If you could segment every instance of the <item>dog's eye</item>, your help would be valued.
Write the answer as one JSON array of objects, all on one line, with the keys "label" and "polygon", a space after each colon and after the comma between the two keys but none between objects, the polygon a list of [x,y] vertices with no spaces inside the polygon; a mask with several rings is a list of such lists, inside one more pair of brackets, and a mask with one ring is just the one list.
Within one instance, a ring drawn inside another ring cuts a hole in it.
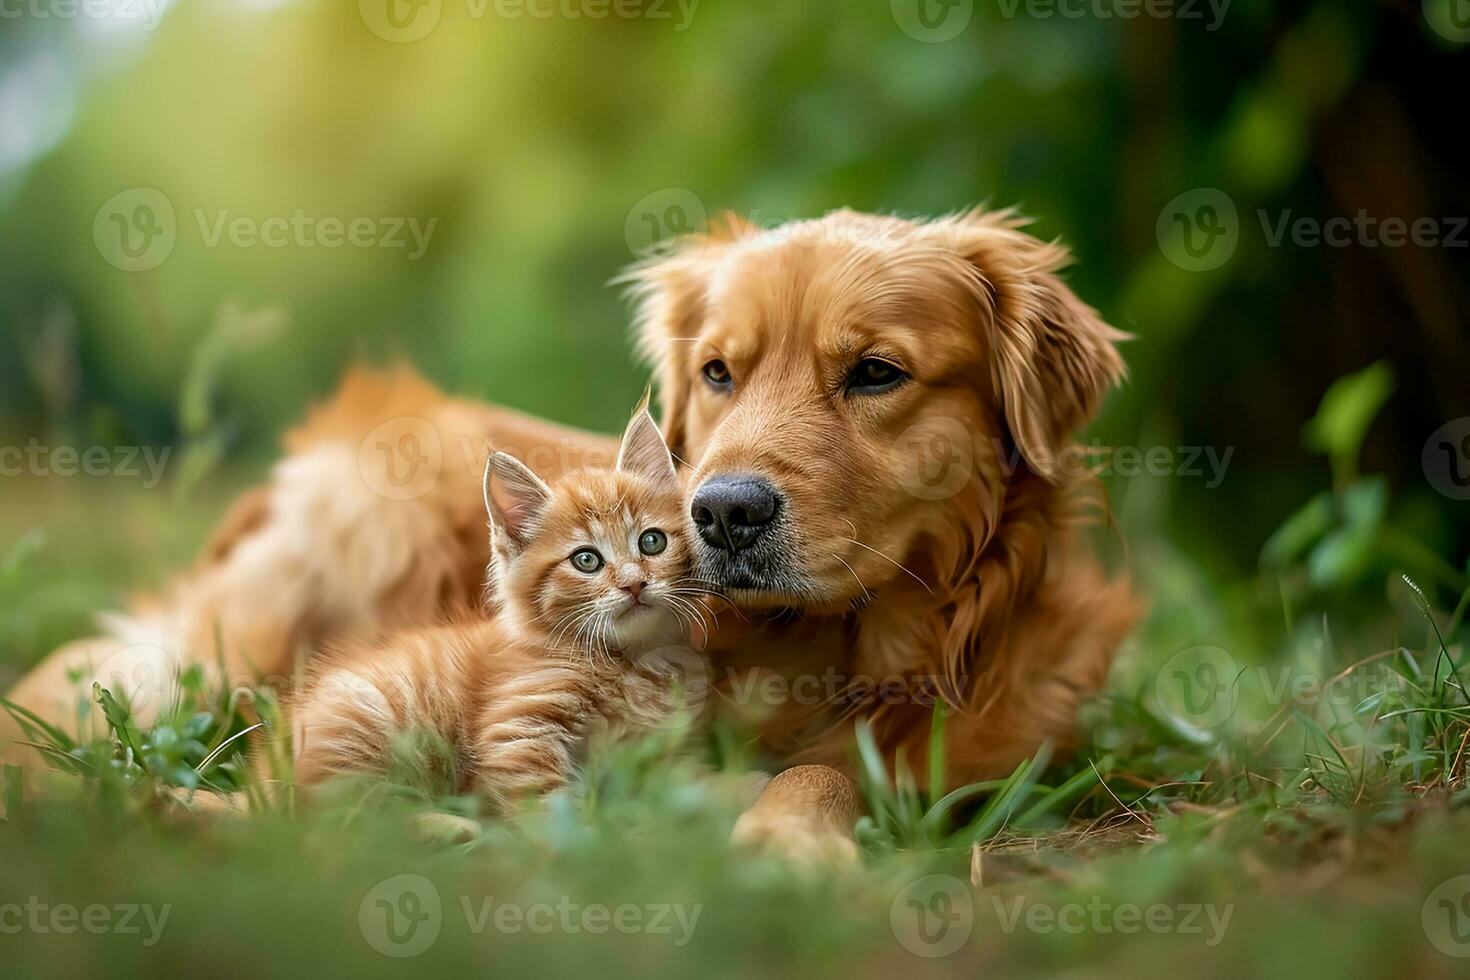
[{"label": "dog's eye", "polygon": [[847,380],[847,388],[850,393],[863,394],[872,394],[885,392],[894,389],[907,380],[909,376],[897,366],[887,361],[876,358],[865,358],[856,365],[850,373]]},{"label": "dog's eye", "polygon": [[715,359],[706,363],[703,368],[704,377],[714,386],[720,388],[727,388],[731,386],[733,378],[725,362],[719,359]]},{"label": "dog's eye", "polygon": [[604,559],[595,549],[584,548],[576,551],[570,557],[570,561],[579,571],[589,574],[595,573],[604,566]]}]

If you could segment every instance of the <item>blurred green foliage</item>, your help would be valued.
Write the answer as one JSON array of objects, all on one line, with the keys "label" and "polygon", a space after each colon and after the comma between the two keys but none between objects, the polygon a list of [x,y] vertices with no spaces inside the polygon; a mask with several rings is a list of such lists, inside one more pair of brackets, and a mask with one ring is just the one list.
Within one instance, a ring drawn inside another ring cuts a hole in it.
[{"label": "blurred green foliage", "polygon": [[[841,207],[919,214],[1014,202],[1076,247],[1075,288],[1138,339],[1128,347],[1132,384],[1113,398],[1098,433],[1106,442],[1236,447],[1229,479],[1210,491],[1178,478],[1134,529],[1206,537],[1223,515],[1239,532],[1211,544],[1237,570],[1318,478],[1295,436],[1332,379],[1384,358],[1406,382],[1366,436],[1365,458],[1423,505],[1413,531],[1436,550],[1465,550],[1467,528],[1434,504],[1411,452],[1442,422],[1467,412],[1464,255],[1451,249],[1272,247],[1257,214],[1446,216],[1470,212],[1452,130],[1430,106],[1463,75],[1466,53],[1430,28],[1417,6],[1234,0],[1217,24],[1201,4],[1202,19],[1037,16],[1028,4],[976,3],[966,30],[942,44],[905,34],[890,2],[700,3],[687,23],[671,4],[669,18],[498,17],[498,6],[445,2],[435,29],[411,44],[384,40],[351,3],[206,1],[171,5],[154,31],[33,17],[10,21],[0,51],[11,150],[0,158],[0,431],[190,444],[191,474],[216,458],[265,458],[278,431],[357,357],[407,356],[449,388],[607,430],[645,383],[629,352],[625,305],[607,284],[655,231],[659,238],[727,207],[764,226]],[[289,218],[434,222],[422,257],[405,248],[210,243],[222,220]],[[1192,273],[1169,263],[1154,234],[1168,201],[1198,186],[1224,189],[1239,210],[1239,248],[1220,269]],[[160,191],[176,213],[177,243],[157,269],[126,273],[105,261],[91,234],[100,208],[115,195],[140,187]],[[229,315],[280,317],[278,337],[212,358],[216,326]],[[206,406],[194,391],[180,414],[175,395],[200,358],[211,359]],[[196,430],[203,416],[230,421],[223,436]]]},{"label": "blurred green foliage", "polygon": [[[1470,214],[1459,119],[1444,108],[1466,78],[1467,52],[1445,34],[1444,3],[1232,0],[1222,20],[1036,16],[1039,6],[977,0],[965,31],[928,44],[899,28],[900,1],[700,2],[691,20],[500,17],[491,5],[442,1],[437,26],[423,40],[394,44],[367,26],[371,0],[177,0],[153,32],[64,18],[11,17],[0,32],[0,445],[146,443],[178,448],[165,495],[122,480],[0,479],[0,688],[129,590],[183,566],[232,491],[261,472],[279,431],[358,357],[406,356],[449,389],[612,430],[646,383],[630,354],[625,303],[607,283],[646,246],[728,208],[764,226],[842,206],[917,215],[1016,203],[1076,249],[1076,291],[1136,339],[1125,349],[1132,374],[1086,439],[1119,446],[1212,449],[1222,476],[1107,473],[1119,544],[1153,611],[1087,718],[1079,757],[1048,767],[1046,753],[995,783],[921,793],[912,774],[857,739],[869,812],[859,828],[868,867],[850,878],[813,880],[724,848],[749,747],[718,729],[714,776],[660,739],[592,759],[583,782],[527,819],[486,822],[470,842],[423,847],[404,828],[423,807],[453,803],[380,790],[293,820],[187,822],[161,787],[240,786],[241,701],[188,675],[176,708],[145,730],[109,692],[79,692],[97,737],[32,735],[89,772],[29,797],[14,771],[0,771],[0,879],[49,897],[178,903],[161,961],[127,937],[30,936],[6,948],[8,970],[67,974],[283,970],[363,974],[392,965],[365,944],[358,905],[384,877],[422,871],[455,897],[709,902],[694,949],[592,936],[472,935],[451,923],[428,964],[461,971],[696,969],[710,975],[914,972],[892,916],[918,873],[978,874],[968,842],[1060,830],[1060,845],[985,856],[986,882],[1046,901],[1239,901],[1236,933],[1217,949],[1178,935],[1148,941],[1003,931],[980,900],[976,936],[962,955],[928,964],[953,974],[1090,972],[1370,976],[1443,967],[1419,925],[1425,892],[1457,867],[1463,812],[1385,842],[1380,834],[1440,796],[1463,805],[1465,573],[1470,517],[1426,479],[1419,456],[1432,431],[1469,412],[1466,249],[1272,244],[1279,221],[1366,213],[1410,219]],[[1159,663],[1199,643],[1220,644],[1242,669],[1237,722],[1212,734],[1173,722],[1158,703]],[[1192,272],[1170,261],[1157,230],[1170,202],[1201,187],[1222,190],[1237,212],[1235,252],[1215,268]],[[156,268],[124,272],[93,235],[109,200],[141,188],[158,192],[176,216],[176,243]],[[405,248],[322,246],[322,219],[404,221]],[[232,244],[229,220],[297,219],[314,225],[312,245]],[[1309,678],[1316,689],[1354,669],[1368,678],[1349,702],[1273,697],[1265,682]],[[1093,861],[1068,849],[1096,832],[1108,851],[1145,833],[1162,844]],[[409,221],[428,239],[416,258]]]}]

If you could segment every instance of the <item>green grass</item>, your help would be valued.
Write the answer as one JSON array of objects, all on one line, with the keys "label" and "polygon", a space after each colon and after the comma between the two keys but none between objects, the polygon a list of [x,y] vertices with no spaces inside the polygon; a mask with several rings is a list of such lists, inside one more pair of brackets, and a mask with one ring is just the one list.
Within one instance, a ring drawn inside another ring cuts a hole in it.
[{"label": "green grass", "polygon": [[[1046,748],[1003,780],[948,787],[942,752],[931,752],[924,780],[881,753],[863,726],[853,728],[853,754],[868,809],[857,825],[862,867],[841,873],[806,873],[775,859],[734,852],[725,841],[753,786],[747,735],[707,716],[636,743],[595,750],[579,782],[539,804],[493,820],[423,777],[422,745],[405,744],[392,778],[347,780],[307,807],[253,783],[238,750],[277,731],[274,692],[213,690],[199,671],[180,677],[178,697],[150,729],[135,725],[122,692],[78,692],[97,738],[30,723],[30,738],[59,770],[38,786],[0,776],[0,968],[6,976],[301,972],[355,976],[404,970],[519,975],[593,970],[606,977],[693,973],[712,976],[1079,975],[1303,976],[1457,975],[1470,940],[1470,858],[1464,857],[1470,718],[1465,647],[1470,590],[1456,565],[1403,548],[1393,510],[1333,445],[1334,486],[1268,544],[1259,576],[1221,581],[1142,531],[1136,567],[1153,612],[1081,719],[1082,750],[1064,757]],[[220,500],[70,485],[60,494],[20,487],[0,526],[0,662],[15,676],[137,581],[159,581],[193,549]],[[47,918],[56,907],[147,905],[160,928],[94,934]],[[241,789],[255,800],[249,814],[203,815],[186,802]],[[458,833],[424,833],[424,812],[461,816]],[[438,937],[412,960],[388,956],[429,935]],[[941,746],[947,715],[935,712],[931,744]],[[386,938],[389,910],[409,945]],[[290,782],[277,752],[274,775]]]},{"label": "green grass", "polygon": [[[176,707],[148,731],[135,728],[124,704],[96,691],[112,737],[76,745],[65,732],[34,732],[64,768],[39,789],[4,780],[7,820],[0,828],[0,903],[171,905],[160,936],[32,931],[0,936],[0,962],[11,976],[64,971],[133,975],[226,962],[239,974],[298,968],[342,976],[409,967],[523,973],[591,967],[609,976],[687,969],[717,975],[892,974],[899,971],[1039,975],[1065,969],[1125,974],[1164,969],[1222,976],[1324,972],[1363,977],[1411,968],[1447,976],[1457,964],[1428,941],[1420,917],[1432,889],[1464,871],[1464,745],[1470,725],[1460,652],[1450,638],[1463,632],[1465,597],[1438,611],[1402,579],[1381,611],[1398,643],[1369,650],[1330,635],[1330,619],[1276,619],[1279,647],[1229,679],[1235,710],[1218,728],[1195,727],[1159,699],[1158,612],[1084,719],[1085,749],[1053,764],[1045,752],[1006,779],[967,788],[942,785],[943,759],[930,759],[932,792],[924,792],[857,727],[853,741],[869,812],[857,827],[865,855],[861,870],[839,875],[799,874],[778,861],[731,852],[724,840],[749,793],[736,731],[679,730],[596,754],[579,785],[508,819],[478,821],[470,839],[424,839],[413,819],[426,810],[471,814],[472,802],[439,795],[411,778],[346,784],[311,809],[269,804],[246,816],[192,816],[166,788],[233,789],[246,780],[235,748],[250,740],[240,698],[186,675]],[[401,963],[374,950],[361,925],[362,902],[379,883],[407,873],[428,878],[440,899],[440,935],[421,956]],[[928,960],[912,953],[918,910],[934,908],[929,876],[970,895],[969,937],[953,954]],[[689,933],[583,932],[582,909],[625,906],[699,908]],[[27,537],[11,551],[3,581],[7,617],[52,583],[25,570],[45,566],[48,548]],[[1303,682],[1282,702],[1279,668],[1327,679],[1352,666],[1362,684],[1322,700]],[[503,903],[517,909],[569,907],[573,928],[541,933],[494,916]],[[1174,931],[1128,933],[1130,905],[1172,919]],[[107,557],[76,541],[75,566],[94,569],[102,593]],[[140,494],[123,505],[138,512],[160,505]]]}]

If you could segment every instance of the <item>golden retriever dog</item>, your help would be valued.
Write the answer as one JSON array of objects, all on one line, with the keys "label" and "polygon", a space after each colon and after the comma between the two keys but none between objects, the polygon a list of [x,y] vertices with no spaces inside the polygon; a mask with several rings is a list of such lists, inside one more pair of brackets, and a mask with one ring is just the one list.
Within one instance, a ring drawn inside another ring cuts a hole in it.
[{"label": "golden retriever dog", "polygon": [[[851,772],[854,719],[866,718],[884,752],[922,774],[935,701],[945,703],[949,785],[1004,775],[1048,741],[1064,751],[1074,740],[1078,702],[1102,686],[1111,658],[1138,615],[1127,583],[1108,580],[1080,536],[1101,508],[1091,475],[1068,463],[1072,437],[1124,373],[1116,332],[1058,278],[1067,250],[1032,237],[1010,212],[972,212],[925,222],[842,211],[765,231],[732,221],[632,270],[639,349],[655,370],[666,438],[685,469],[699,578],[739,607],[743,617],[723,616],[708,642],[720,704],[755,726],[770,757],[787,766],[735,826],[735,837],[804,858],[855,856],[850,830],[859,807]],[[294,652],[358,630],[431,622],[477,600],[488,555],[477,481],[487,443],[517,455],[548,479],[567,467],[611,464],[614,441],[444,395],[406,369],[352,373],[336,396],[291,433],[269,485],[244,496],[224,522],[199,563],[164,599],[111,622],[110,634],[56,652],[13,691],[14,699],[51,719],[69,717],[76,694],[69,667],[153,679],[194,658],[246,675],[287,672]]]}]

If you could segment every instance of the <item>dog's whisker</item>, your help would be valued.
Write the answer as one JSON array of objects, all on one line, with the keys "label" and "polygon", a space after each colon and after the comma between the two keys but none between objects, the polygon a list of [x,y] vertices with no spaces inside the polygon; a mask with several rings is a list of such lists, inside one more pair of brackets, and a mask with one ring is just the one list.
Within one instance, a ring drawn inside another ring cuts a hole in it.
[{"label": "dog's whisker", "polygon": [[862,590],[864,602],[871,601],[872,595],[857,573],[850,564],[840,557],[834,554],[832,557],[843,565],[853,576]]},{"label": "dog's whisker", "polygon": [[915,580],[933,597],[934,590],[917,574],[899,562],[875,548],[854,538],[841,538],[877,555],[895,566]]}]

